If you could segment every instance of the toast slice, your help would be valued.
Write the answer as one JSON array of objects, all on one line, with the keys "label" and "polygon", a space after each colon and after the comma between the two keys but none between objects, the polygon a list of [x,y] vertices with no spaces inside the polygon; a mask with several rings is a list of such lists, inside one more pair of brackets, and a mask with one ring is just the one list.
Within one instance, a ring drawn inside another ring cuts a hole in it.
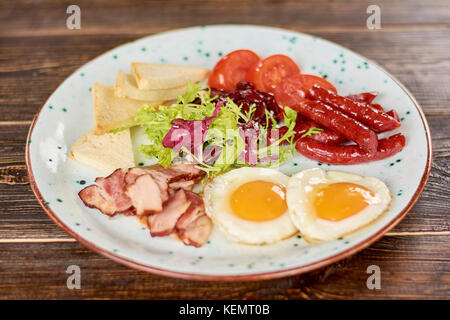
[{"label": "toast slice", "polygon": [[99,83],[95,83],[92,91],[94,110],[94,123],[92,131],[95,134],[99,135],[107,133],[114,129],[132,124],[135,116],[140,107],[145,104],[150,104],[153,106],[158,106],[164,103],[161,101],[140,101],[124,98],[119,98],[114,95],[114,87]]},{"label": "toast slice", "polygon": [[174,88],[167,89],[153,90],[140,90],[137,85],[135,78],[131,74],[127,74],[123,72],[119,71],[116,76],[115,90],[114,92],[117,97],[135,99],[133,100],[152,101],[163,101],[172,100],[176,99],[178,95],[183,95],[187,88],[187,84]]},{"label": "toast slice", "polygon": [[72,149],[69,153],[69,157],[76,161],[93,168],[97,169],[106,173],[110,173],[119,168],[129,168],[135,166],[130,133],[130,129],[125,130],[117,133],[111,133],[100,135],[96,135],[91,131],[88,132],[80,138],[73,144]]},{"label": "toast slice", "polygon": [[209,74],[210,70],[206,68],[157,64],[135,62],[131,64],[131,71],[137,83],[138,88],[142,90],[154,90],[174,88],[182,86],[188,83],[189,81],[196,82],[204,81]]}]

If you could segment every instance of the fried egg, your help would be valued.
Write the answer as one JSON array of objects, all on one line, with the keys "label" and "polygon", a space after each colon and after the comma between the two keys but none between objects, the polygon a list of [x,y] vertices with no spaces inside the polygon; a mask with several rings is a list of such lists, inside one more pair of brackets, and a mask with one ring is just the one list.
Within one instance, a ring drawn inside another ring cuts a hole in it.
[{"label": "fried egg", "polygon": [[302,235],[308,242],[327,241],[336,239],[354,231],[372,222],[388,209],[392,198],[389,190],[383,182],[373,177],[365,177],[341,171],[327,171],[317,168],[300,171],[290,178],[287,187],[287,201],[291,219]]},{"label": "fried egg", "polygon": [[230,238],[241,243],[255,245],[270,244],[292,236],[298,231],[290,219],[286,199],[286,187],[289,177],[276,170],[266,168],[244,167],[227,172],[217,177],[205,186],[203,194],[207,214],[220,229]]}]

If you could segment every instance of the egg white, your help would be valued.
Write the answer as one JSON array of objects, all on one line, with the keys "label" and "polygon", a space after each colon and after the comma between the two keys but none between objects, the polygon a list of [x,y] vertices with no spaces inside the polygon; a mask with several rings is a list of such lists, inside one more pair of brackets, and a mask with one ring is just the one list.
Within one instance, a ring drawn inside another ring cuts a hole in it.
[{"label": "egg white", "polygon": [[[338,171],[328,171],[318,168],[314,168],[299,172],[290,178],[287,185],[287,202],[291,219],[302,235],[308,242],[328,241],[333,240],[355,231],[372,222],[387,210],[391,204],[392,198],[389,189],[383,182],[376,178],[372,177],[365,177],[350,173]],[[346,218],[338,221],[331,221],[319,218],[315,213],[311,203],[309,203],[308,194],[317,184],[325,184],[338,183],[340,182],[346,182],[360,185],[370,190],[375,195],[369,205],[355,215]]]},{"label": "egg white", "polygon": [[289,179],[289,177],[276,170],[266,168],[245,167],[232,170],[215,178],[204,187],[203,197],[207,214],[218,227],[230,238],[240,243],[254,245],[260,245],[273,243],[289,237],[297,233],[297,229],[291,221],[288,210],[277,218],[270,220],[261,222],[245,220],[234,214],[231,208],[230,201],[230,197],[235,190],[240,186],[245,183],[257,180],[261,180],[276,183],[286,187]]}]

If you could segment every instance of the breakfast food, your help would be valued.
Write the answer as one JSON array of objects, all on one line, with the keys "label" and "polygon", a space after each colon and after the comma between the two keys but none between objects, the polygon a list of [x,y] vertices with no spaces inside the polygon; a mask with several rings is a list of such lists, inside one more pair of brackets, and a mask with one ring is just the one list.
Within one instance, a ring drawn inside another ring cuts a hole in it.
[{"label": "breakfast food", "polygon": [[318,168],[314,168],[299,172],[290,178],[287,187],[287,201],[291,218],[293,222],[304,238],[310,241],[328,241],[339,238],[364,226],[373,221],[387,210],[391,202],[391,195],[386,185],[378,179],[371,177],[364,177],[346,172],[328,171]]},{"label": "breakfast food", "polygon": [[261,60],[250,68],[246,76],[247,81],[254,83],[256,89],[266,92],[273,92],[277,86],[281,84],[284,79],[288,79],[300,73],[300,69],[297,64],[290,57],[280,54],[276,54]]},{"label": "breakfast food", "polygon": [[[372,104],[370,103],[377,97],[378,93],[376,92],[365,92],[363,93],[362,93],[351,95],[346,96],[346,98],[348,98],[356,102]],[[378,109],[380,110],[384,110],[383,109],[380,105],[376,104],[375,104],[371,106],[373,106]]]},{"label": "breakfast food", "polygon": [[327,128],[323,128],[314,121],[305,119],[299,118],[296,125],[294,129],[295,133],[296,141],[309,131],[316,128],[316,133],[309,136],[310,139],[321,142],[327,144],[340,144],[349,141],[346,137],[332,130]]},{"label": "breakfast food", "polygon": [[117,97],[128,98],[136,100],[149,101],[159,101],[172,100],[176,99],[178,95],[182,95],[186,90],[187,87],[186,84],[176,87],[167,89],[149,90],[142,90],[138,88],[136,81],[133,75],[129,74],[119,71],[116,76],[115,89],[114,93]]},{"label": "breakfast food", "polygon": [[134,156],[132,148],[132,143],[129,128],[116,134],[108,133],[101,135],[95,135],[90,131],[77,140],[73,145],[69,155],[72,159],[86,165],[107,173],[111,173],[118,168],[129,168],[134,166]]},{"label": "breakfast food", "polygon": [[250,50],[237,50],[227,54],[216,63],[208,79],[208,85],[213,88],[224,90],[234,89],[237,83],[244,81],[246,81],[246,76],[249,69],[261,59],[257,54]]},{"label": "breakfast food", "polygon": [[383,160],[396,154],[402,150],[406,143],[405,138],[402,134],[398,133],[389,137],[378,140],[378,144],[376,152],[372,153],[367,153],[360,148],[354,145],[335,145],[319,142],[307,137],[297,140],[296,150],[303,155],[311,159],[324,163],[339,165],[349,165],[365,163],[378,160]]},{"label": "breakfast food", "polygon": [[[95,120],[93,129],[74,144],[70,155],[75,160],[112,173],[80,191],[79,196],[86,206],[97,209],[108,216],[120,214],[135,216],[148,227],[151,237],[173,235],[185,244],[199,247],[206,243],[214,224],[229,238],[242,244],[259,245],[276,243],[299,232],[308,241],[332,241],[371,223],[389,208],[391,196],[387,186],[378,179],[345,172],[308,169],[289,177],[276,169],[296,152],[306,157],[324,163],[340,165],[355,165],[385,159],[401,151],[407,142],[400,132],[384,138],[377,135],[399,128],[401,123],[395,110],[387,111],[374,101],[379,93],[370,91],[341,97],[334,85],[322,77],[303,73],[295,61],[284,55],[273,55],[262,59],[254,52],[244,49],[231,52],[220,59],[211,72],[204,68],[142,63],[132,63],[131,74],[118,71],[114,88],[96,83],[93,91]],[[129,129],[139,125],[148,142],[139,146],[139,152],[158,161],[157,165],[135,167]],[[208,77],[209,88],[196,83]]]},{"label": "breakfast food", "polygon": [[296,111],[319,124],[336,132],[350,140],[355,142],[361,149],[369,153],[373,153],[377,150],[378,141],[376,133],[366,126],[345,114],[321,102],[315,101],[304,101],[294,107]]},{"label": "breakfast food", "polygon": [[159,64],[143,63],[131,63],[131,69],[132,73],[136,80],[139,90],[154,90],[167,89],[184,86],[190,81],[193,82],[200,82],[206,79],[210,71],[209,69],[189,66],[180,66]]},{"label": "breakfast food", "polygon": [[377,132],[381,132],[390,131],[399,127],[400,126],[400,122],[383,111],[378,108],[374,107],[369,104],[353,101],[352,99],[340,96],[321,87],[315,85],[307,91],[306,96],[313,100],[318,100],[329,105],[338,110],[339,110],[366,125],[373,130]]},{"label": "breakfast food", "polygon": [[140,221],[145,221],[152,236],[164,236],[175,233],[186,245],[202,246],[208,238],[212,226],[205,214],[203,200],[195,194],[191,192],[194,185],[203,177],[204,173],[192,164],[177,163],[168,168],[164,168],[160,166],[138,167],[126,170],[121,168],[116,170],[110,175],[104,178],[100,177],[95,180],[96,184],[88,186],[79,192],[79,196],[86,206],[97,209],[109,216],[113,216],[117,214],[134,215],[138,217]]},{"label": "breakfast food", "polygon": [[[131,99],[118,97],[114,95],[114,87],[100,83],[95,83],[93,87],[92,92],[94,116],[94,120],[92,132],[98,135],[109,133],[110,131],[119,127],[125,127],[132,123],[136,113],[142,105],[149,102],[138,101]],[[158,105],[162,104],[162,101],[156,101],[152,104]]]},{"label": "breakfast food", "polygon": [[[269,100],[261,99],[257,92],[252,92],[258,97],[247,110],[237,104],[232,96],[227,93],[212,96],[208,90],[201,90],[199,85],[189,85],[185,95],[179,98],[174,104],[157,108],[150,106],[144,106],[135,117],[135,124],[144,128],[149,144],[140,145],[140,151],[149,157],[156,157],[160,165],[167,166],[177,157],[189,158],[206,172],[206,178],[211,178],[228,170],[233,166],[255,165],[259,163],[267,164],[269,157],[273,166],[284,162],[290,155],[294,147],[293,141],[296,112],[286,107],[283,116],[286,129],[282,134],[277,127],[278,121],[275,117],[278,107],[273,99]],[[288,142],[291,147],[280,147],[284,142]],[[270,139],[270,144],[266,143],[269,135],[274,139]],[[275,103],[275,108],[271,109],[272,105],[270,102]],[[258,145],[266,146],[257,150]],[[260,111],[264,116],[259,116]]]},{"label": "breakfast food", "polygon": [[227,236],[241,243],[257,245],[268,244],[276,242],[289,237],[298,232],[297,228],[293,224],[289,216],[286,200],[286,188],[289,177],[276,170],[264,168],[251,168],[247,167],[230,171],[217,177],[204,187],[204,197],[206,212],[213,222],[223,230]]}]

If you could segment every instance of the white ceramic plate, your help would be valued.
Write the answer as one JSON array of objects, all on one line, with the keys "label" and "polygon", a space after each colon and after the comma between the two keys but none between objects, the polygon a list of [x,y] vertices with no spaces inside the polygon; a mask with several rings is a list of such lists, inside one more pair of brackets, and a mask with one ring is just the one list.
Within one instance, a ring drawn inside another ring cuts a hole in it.
[{"label": "white ceramic plate", "polygon": [[[84,245],[108,257],[132,267],[158,274],[190,279],[225,280],[248,280],[272,278],[301,273],[329,264],[352,254],[370,245],[400,221],[418,198],[428,178],[431,162],[431,146],[429,130],[422,111],[410,93],[392,76],[373,62],[343,47],[316,37],[292,31],[258,26],[224,25],[189,28],[150,36],[121,46],[107,52],[81,67],[64,81],[43,105],[31,126],[27,146],[27,167],[32,188],[44,209],[55,222]],[[151,238],[148,231],[135,219],[123,216],[109,218],[98,211],[85,207],[77,195],[82,188],[92,183],[95,177],[103,174],[69,159],[67,153],[75,141],[91,127],[93,112],[90,91],[95,81],[113,85],[117,70],[129,72],[130,63],[134,61],[188,65],[212,68],[221,56],[233,50],[243,48],[251,49],[263,57],[278,53],[289,55],[297,62],[303,72],[327,77],[343,95],[375,90],[379,92],[376,102],[396,109],[402,120],[401,132],[406,136],[407,144],[402,152],[386,160],[351,166],[332,166],[320,164],[297,155],[279,169],[288,174],[308,168],[320,166],[326,169],[344,170],[381,179],[388,185],[394,198],[392,208],[374,223],[340,240],[312,245],[297,236],[269,246],[244,246],[228,240],[215,227],[208,243],[201,248],[188,247],[170,237]]]}]

